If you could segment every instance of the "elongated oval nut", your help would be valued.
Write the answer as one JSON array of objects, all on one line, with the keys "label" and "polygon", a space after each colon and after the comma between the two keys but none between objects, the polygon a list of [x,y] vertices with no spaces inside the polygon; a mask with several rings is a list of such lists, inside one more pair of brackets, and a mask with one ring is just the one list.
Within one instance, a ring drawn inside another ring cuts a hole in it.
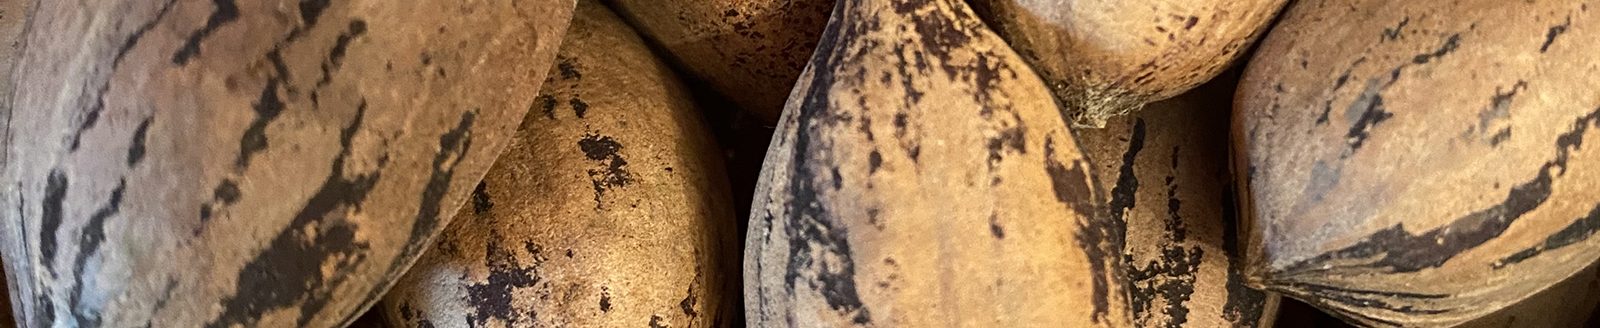
[{"label": "elongated oval nut", "polygon": [[1,190],[0,244],[24,326],[278,327],[342,327],[377,300],[431,242],[502,149],[530,103],[556,48],[573,6],[572,0],[502,1],[171,1],[101,1],[89,6],[71,1],[40,1],[33,13],[14,77],[18,83],[4,130]]},{"label": "elongated oval nut", "polygon": [[744,262],[747,324],[752,327],[1006,327],[1017,326],[1122,327],[1130,325],[1121,255],[1123,226],[1105,215],[1088,160],[1084,158],[1042,81],[959,0],[844,0],[839,3],[816,53],[790,98],[768,154],[753,206]]},{"label": "elongated oval nut", "polygon": [[1450,325],[1471,319],[1518,301],[1575,273],[1600,256],[1600,243],[1590,237],[1600,225],[1600,153],[1583,143],[1600,137],[1600,64],[1592,55],[1600,50],[1600,18],[1581,1],[1516,2],[1473,0],[1438,6],[1420,3],[1359,0],[1299,1],[1269,35],[1247,70],[1237,98],[1235,139],[1250,223],[1247,271],[1256,284],[1294,296],[1363,324],[1390,326]]},{"label": "elongated oval nut", "polygon": [[501,157],[437,243],[387,295],[382,308],[391,323],[406,327],[723,327],[733,319],[737,278],[723,274],[737,267],[737,231],[719,156],[685,87],[626,24],[596,1],[582,0],[548,80],[507,153]]}]

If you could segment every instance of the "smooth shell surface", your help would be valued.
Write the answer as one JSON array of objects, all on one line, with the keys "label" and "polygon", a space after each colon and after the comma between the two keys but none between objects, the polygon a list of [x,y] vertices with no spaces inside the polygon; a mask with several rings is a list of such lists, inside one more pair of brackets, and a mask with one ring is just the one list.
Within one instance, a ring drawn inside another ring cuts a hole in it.
[{"label": "smooth shell surface", "polygon": [[643,35],[660,45],[675,62],[765,123],[776,122],[783,108],[785,100],[815,47],[835,0],[605,0],[638,28]]},{"label": "smooth shell surface", "polygon": [[31,18],[14,77],[18,83],[4,130],[0,241],[24,326],[103,326],[208,327],[259,326],[337,327],[347,325],[382,294],[424,250],[496,157],[536,95],[528,85],[540,84],[570,17],[573,1],[171,1],[39,2]]},{"label": "smooth shell surface", "polygon": [[1464,323],[1456,328],[1553,327],[1595,327],[1596,321],[1594,315],[1600,308],[1600,265],[1591,265],[1568,279],[1535,294],[1517,303],[1485,316]]},{"label": "smooth shell surface", "polygon": [[1080,151],[1042,81],[959,0],[844,0],[838,5],[816,53],[793,93],[770,149],[753,204],[744,262],[746,314],[749,327],[1007,327],[1021,325],[1087,327],[1122,327],[1130,325],[1121,255],[1123,227],[1104,213],[1089,162]]},{"label": "smooth shell surface", "polygon": [[1078,130],[1078,136],[1107,189],[1111,214],[1127,223],[1127,240],[1124,255],[1129,265],[1130,297],[1136,327],[1271,327],[1276,317],[1279,296],[1246,287],[1238,260],[1240,248],[1233,185],[1228,166],[1228,140],[1226,130],[1237,73],[1230,79],[1222,78],[1178,97],[1154,103],[1134,115],[1109,119],[1106,128]]},{"label": "smooth shell surface", "polygon": [[1590,238],[1600,224],[1600,155],[1591,144],[1600,136],[1600,48],[1600,18],[1586,1],[1519,1],[1463,0],[1445,4],[1381,1],[1318,0],[1298,2],[1270,34],[1247,69],[1236,103],[1235,134],[1238,172],[1245,172],[1248,227],[1247,273],[1258,283],[1367,325],[1448,325],[1468,320],[1518,301],[1574,274],[1600,256],[1600,244]]},{"label": "smooth shell surface", "polygon": [[1106,119],[1136,110],[1146,103],[1173,97],[1213,78],[1250,48],[1251,43],[1263,32],[1286,1],[1279,0],[974,0],[987,19],[1045,79],[1065,106],[1077,126],[1101,127]]},{"label": "smooth shell surface", "polygon": [[600,4],[582,0],[547,81],[507,152],[499,159],[437,243],[387,295],[382,308],[391,323],[407,327],[725,327],[733,317],[737,278],[727,275],[736,265],[738,233],[719,156],[684,86],[627,25]]}]

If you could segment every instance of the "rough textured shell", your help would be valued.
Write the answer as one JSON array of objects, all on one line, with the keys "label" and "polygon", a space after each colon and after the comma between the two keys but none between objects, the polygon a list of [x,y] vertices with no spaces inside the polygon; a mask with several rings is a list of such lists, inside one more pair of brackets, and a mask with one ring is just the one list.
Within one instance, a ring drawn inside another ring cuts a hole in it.
[{"label": "rough textured shell", "polygon": [[685,88],[621,19],[593,1],[581,1],[554,67],[510,148],[496,163],[438,242],[386,296],[383,310],[391,323],[409,327],[720,327],[730,324],[737,279],[723,274],[736,267],[738,242],[726,183],[717,152]]},{"label": "rough textured shell", "polygon": [[1089,166],[1042,83],[1009,48],[980,22],[960,0],[845,0],[840,3],[815,55],[794,91],[769,152],[753,206],[744,262],[747,321],[750,327],[885,327],[1128,326],[1129,320],[1121,255],[1123,228],[1103,213]]},{"label": "rough textured shell", "polygon": [[765,123],[775,122],[782,110],[785,99],[814,49],[834,1],[825,0],[605,0],[638,28],[642,34],[661,46],[680,66],[701,79]]},{"label": "rough textured shell", "polygon": [[0,109],[0,121],[6,120],[9,116],[10,99],[13,89],[14,82],[11,75],[15,61],[21,47],[22,43],[19,37],[23,31],[28,12],[32,8],[34,0],[9,0],[0,4]]},{"label": "rough textured shell", "polygon": [[23,325],[196,327],[267,326],[342,327],[379,297],[433,239],[503,147],[535,94],[522,86],[539,84],[572,11],[573,1],[217,1],[104,1],[88,7],[73,1],[41,1],[31,19],[15,78],[19,82],[5,129],[0,228],[7,269],[14,279]]},{"label": "rough textured shell", "polygon": [[1593,56],[1600,48],[1600,19],[1585,1],[1517,1],[1467,0],[1442,3],[1319,0],[1299,2],[1269,36],[1250,65],[1238,94],[1235,137],[1248,183],[1246,211],[1252,213],[1248,269],[1259,283],[1371,325],[1445,325],[1470,319],[1519,300],[1577,272],[1596,258],[1600,245],[1589,238],[1600,224],[1600,153],[1583,143],[1600,135],[1600,63]]},{"label": "rough textured shell", "polygon": [[1286,0],[977,0],[980,11],[1045,79],[1071,114],[1075,125],[1098,127],[1108,118],[1135,110],[1146,103],[1175,96],[1213,78],[1244,52],[1258,35],[1263,32]]},{"label": "rough textured shell", "polygon": [[1233,182],[1228,171],[1228,137],[1223,131],[1228,128],[1228,118],[1237,73],[1230,79],[1221,78],[1179,97],[1155,103],[1137,114],[1110,119],[1105,129],[1080,129],[1078,136],[1107,190],[1111,215],[1127,223],[1127,240],[1124,254],[1129,266],[1130,294],[1135,326],[1143,327],[1271,327],[1276,316],[1278,296],[1246,287],[1237,261],[1239,249]]}]

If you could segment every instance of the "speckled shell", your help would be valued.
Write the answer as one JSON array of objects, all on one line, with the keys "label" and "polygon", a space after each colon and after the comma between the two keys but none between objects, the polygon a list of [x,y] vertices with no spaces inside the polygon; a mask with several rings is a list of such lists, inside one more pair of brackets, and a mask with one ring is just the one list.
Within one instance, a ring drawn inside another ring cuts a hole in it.
[{"label": "speckled shell", "polygon": [[746,316],[749,327],[1122,327],[1130,325],[1121,255],[1123,226],[1106,215],[1090,168],[1041,80],[959,0],[844,0],[839,3],[816,53],[792,94],[769,151],[755,195],[744,260]]},{"label": "speckled shell", "polygon": [[346,325],[379,298],[443,228],[509,139],[533,98],[566,27],[573,1],[217,1],[40,1],[32,16],[14,77],[18,83],[4,130],[0,204],[0,244],[24,326],[279,327],[337,327]]},{"label": "speckled shell", "polygon": [[600,3],[580,0],[572,25],[534,107],[517,133],[515,142],[498,161],[437,243],[387,295],[382,308],[390,322],[404,327],[724,327],[731,325],[738,279],[728,275],[737,265],[738,235],[726,179],[717,150],[686,89],[663,62],[657,60],[633,30]]},{"label": "speckled shell", "polygon": [[1600,138],[1600,45],[1600,18],[1587,1],[1515,1],[1471,0],[1431,3],[1366,0],[1315,0],[1298,2],[1267,38],[1247,70],[1236,101],[1235,135],[1238,172],[1247,172],[1244,210],[1250,216],[1247,273],[1256,284],[1294,296],[1365,325],[1426,326],[1461,323],[1522,299],[1579,271],[1600,256],[1600,243],[1589,238],[1600,225],[1600,153],[1583,142]]},{"label": "speckled shell", "polygon": [[1493,313],[1465,323],[1455,328],[1497,328],[1520,327],[1594,327],[1594,315],[1600,307],[1600,267],[1593,265],[1568,278],[1568,279]]},{"label": "speckled shell", "polygon": [[659,44],[676,63],[763,122],[769,123],[777,121],[787,97],[801,71],[812,54],[835,0],[604,0],[639,29],[641,34]]},{"label": "speckled shell", "polygon": [[1237,73],[1230,79],[1221,79],[1169,100],[1154,103],[1139,113],[1110,119],[1105,129],[1079,129],[1079,141],[1094,163],[1101,182],[1110,187],[1106,196],[1112,216],[1127,222],[1127,240],[1124,255],[1129,267],[1130,294],[1135,327],[1271,327],[1276,317],[1279,296],[1246,287],[1240,270],[1235,201],[1228,163],[1228,140],[1226,130]]},{"label": "speckled shell", "polygon": [[1067,110],[1076,127],[1102,127],[1108,118],[1129,113],[1149,102],[1173,97],[1213,78],[1245,52],[1285,4],[1285,0],[974,0],[986,20],[1043,76]]},{"label": "speckled shell", "polygon": [[25,26],[27,15],[33,4],[34,0],[7,0],[0,4],[0,121],[8,120],[10,112],[10,99],[13,89],[14,82],[11,76],[12,69],[21,47],[22,43],[19,38]]}]

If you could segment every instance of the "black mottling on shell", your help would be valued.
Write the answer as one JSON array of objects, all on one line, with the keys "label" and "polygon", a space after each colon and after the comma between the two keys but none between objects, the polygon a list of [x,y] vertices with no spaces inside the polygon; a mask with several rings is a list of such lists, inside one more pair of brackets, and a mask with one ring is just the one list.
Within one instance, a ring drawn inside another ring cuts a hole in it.
[{"label": "black mottling on shell", "polygon": [[869,173],[876,173],[881,167],[883,162],[883,158],[880,151],[874,149],[869,155]]},{"label": "black mottling on shell", "polygon": [[118,185],[113,189],[105,205],[94,213],[82,228],[78,241],[79,248],[73,266],[73,292],[68,304],[72,306],[71,312],[78,326],[94,327],[102,325],[99,313],[92,313],[88,307],[79,304],[86,288],[83,284],[85,267],[90,257],[98,251],[105,238],[105,222],[119,212],[126,186],[126,179],[119,181]]},{"label": "black mottling on shell", "polygon": [[1123,275],[1117,264],[1120,258],[1116,256],[1123,248],[1124,221],[1109,216],[1101,207],[1095,206],[1094,191],[1090,186],[1091,180],[1087,168],[1080,161],[1075,161],[1070,169],[1056,159],[1057,155],[1053,138],[1047,137],[1045,143],[1046,172],[1051,180],[1053,192],[1058,202],[1065,204],[1080,217],[1077,223],[1079,230],[1076,237],[1079,248],[1083,250],[1088,258],[1092,275],[1093,305],[1092,320],[1098,322],[1105,320],[1110,308],[1110,297],[1111,277]]},{"label": "black mottling on shell", "polygon": [[366,32],[366,21],[359,19],[354,19],[348,23],[346,30],[337,37],[334,47],[331,48],[328,57],[329,62],[336,67],[340,66],[348,47],[353,40]]},{"label": "black mottling on shell", "polygon": [[476,188],[474,190],[472,195],[473,213],[478,215],[482,215],[493,209],[494,203],[490,195],[487,190],[487,181],[480,181]]},{"label": "black mottling on shell", "polygon": [[1080,161],[1074,161],[1073,166],[1069,168],[1054,158],[1055,151],[1054,144],[1047,142],[1045,149],[1047,156],[1046,169],[1052,181],[1052,189],[1057,201],[1068,205],[1074,212],[1086,217],[1093,217],[1097,215],[1093,201],[1087,170]]},{"label": "black mottling on shell", "polygon": [[1430,62],[1445,55],[1453,52],[1459,48],[1460,40],[1461,38],[1459,34],[1453,34],[1448,36],[1442,45],[1436,49],[1430,52],[1414,56],[1412,60],[1412,64],[1425,64]]},{"label": "black mottling on shell", "polygon": [[576,117],[581,118],[585,118],[589,105],[581,99],[575,97],[569,100],[569,104],[573,109]]},{"label": "black mottling on shell", "polygon": [[1547,52],[1558,36],[1562,35],[1569,29],[1572,22],[1569,15],[1564,22],[1564,23],[1550,27],[1546,32],[1545,39],[1540,48],[1541,53]]},{"label": "black mottling on shell", "polygon": [[817,175],[813,171],[813,166],[827,164],[811,156],[827,151],[829,139],[813,135],[813,129],[833,111],[830,90],[836,80],[834,68],[844,66],[841,62],[850,59],[847,51],[856,48],[857,34],[865,32],[867,26],[860,26],[859,19],[847,19],[847,2],[840,2],[834,9],[833,17],[820,39],[818,49],[813,55],[809,66],[815,68],[809,88],[795,95],[801,103],[798,107],[792,156],[788,164],[790,169],[788,216],[782,224],[790,246],[785,272],[785,287],[789,290],[812,289],[820,293],[825,303],[833,310],[850,317],[853,323],[862,325],[871,324],[870,312],[860,298],[855,281],[855,269],[847,230],[820,200]]},{"label": "black mottling on shell", "polygon": [[[1508,91],[1501,91],[1498,87],[1487,108],[1478,113],[1479,123],[1475,126],[1471,127],[1467,133],[1470,137],[1474,133],[1487,135],[1487,141],[1492,146],[1497,146],[1511,137],[1511,127],[1507,124],[1496,124],[1510,116],[1510,110],[1513,101],[1520,91],[1527,88],[1527,81],[1519,80],[1508,89]],[[1499,125],[1505,125],[1492,134],[1488,134],[1492,128]]]},{"label": "black mottling on shell", "polygon": [[35,317],[41,318],[41,322],[54,322],[55,318],[55,312],[54,305],[48,295],[42,291],[34,295],[34,304],[37,305],[34,310]]},{"label": "black mottling on shell", "polygon": [[593,186],[596,209],[602,208],[604,194],[610,189],[627,185],[633,181],[632,174],[626,170],[627,161],[620,154],[623,145],[610,136],[604,136],[593,134],[588,134],[578,142],[580,148],[589,160],[602,162],[600,167],[587,170]]},{"label": "black mottling on shell", "polygon": [[670,326],[663,322],[664,318],[658,315],[652,315],[648,323],[650,328],[667,328]]},{"label": "black mottling on shell", "polygon": [[[1390,118],[1394,114],[1384,110],[1382,93],[1400,79],[1404,70],[1410,66],[1428,64],[1459,49],[1461,36],[1457,33],[1449,36],[1434,50],[1413,56],[1412,60],[1390,70],[1386,80],[1380,83],[1378,78],[1370,79],[1366,87],[1351,104],[1347,112],[1361,113],[1355,119],[1346,135],[1349,150],[1342,156],[1347,157],[1362,146],[1369,136],[1368,132],[1375,125]],[[1366,61],[1366,57],[1360,57],[1338,77],[1332,90],[1336,91],[1349,83],[1353,69]],[[1315,123],[1319,125],[1327,124],[1332,107],[1332,98],[1325,101],[1323,112]]]},{"label": "black mottling on shell", "polygon": [[[336,37],[335,44],[330,50],[326,60],[320,67],[322,76],[317,82],[317,86],[323,86],[331,83],[332,72],[336,70],[342,66],[343,59],[351,42],[366,32],[366,24],[364,20],[356,19],[349,23],[346,30]],[[279,72],[286,73],[286,69],[280,69]],[[277,50],[272,53],[277,58]],[[284,74],[278,76],[285,76]]]},{"label": "black mottling on shell", "polygon": [[[324,182],[283,230],[259,253],[238,271],[234,295],[224,298],[218,305],[223,311],[206,323],[206,328],[256,325],[263,314],[296,306],[301,311],[297,325],[304,326],[320,311],[351,270],[364,261],[369,244],[356,239],[356,225],[343,219],[363,201],[382,175],[377,171],[347,177],[345,164],[352,151],[352,139],[361,126],[367,105],[362,101],[353,120],[340,134],[340,152],[331,164],[331,171]],[[379,168],[386,163],[380,159]]]},{"label": "black mottling on shell", "polygon": [[230,179],[225,179],[214,188],[213,193],[213,198],[216,200],[221,201],[227,204],[232,204],[238,201],[242,195],[240,189],[234,181]]},{"label": "black mottling on shell", "polygon": [[[1363,56],[1359,58],[1349,66],[1335,79],[1335,83],[1330,92],[1336,92],[1348,84],[1355,68],[1365,62],[1367,58]],[[1325,125],[1329,120],[1329,116],[1332,109],[1333,98],[1328,98],[1324,103],[1322,112],[1316,121],[1316,125]],[[1304,60],[1302,60],[1302,66],[1306,65]]]},{"label": "black mottling on shell", "polygon": [[146,152],[146,145],[148,130],[154,117],[146,117],[136,129],[129,147],[126,164],[131,167],[136,165],[143,160]]},{"label": "black mottling on shell", "polygon": [[1498,131],[1490,137],[1489,142],[1491,146],[1498,146],[1505,141],[1509,140],[1511,136],[1511,129],[1509,126]]},{"label": "black mottling on shell", "polygon": [[1597,205],[1585,216],[1575,220],[1561,230],[1549,236],[1542,243],[1512,254],[1495,262],[1492,267],[1499,269],[1509,265],[1516,264],[1539,255],[1544,252],[1558,249],[1584,241],[1593,235],[1600,227],[1600,205]]},{"label": "black mottling on shell", "polygon": [[569,80],[581,79],[582,74],[577,68],[575,59],[570,57],[558,56],[557,61],[557,68],[561,78]]},{"label": "black mottling on shell", "polygon": [[1005,233],[1003,227],[999,223],[998,214],[992,212],[989,221],[991,234],[997,239],[1005,239]]},{"label": "black mottling on shell", "polygon": [[[1189,310],[1187,303],[1194,292],[1198,271],[1204,255],[1203,249],[1181,245],[1187,237],[1186,227],[1180,214],[1181,202],[1177,197],[1176,175],[1166,177],[1167,197],[1167,217],[1162,227],[1164,237],[1158,241],[1162,257],[1145,263],[1140,267],[1130,254],[1124,253],[1125,260],[1133,266],[1129,272],[1131,289],[1130,302],[1135,315],[1151,312],[1153,300],[1159,296],[1164,302],[1163,314],[1170,320],[1165,323],[1166,327],[1177,328],[1187,323]],[[1173,171],[1175,175],[1178,168],[1179,149],[1175,145],[1171,155]],[[1111,215],[1125,218],[1126,210],[1118,210]]]},{"label": "black mottling on shell", "polygon": [[1397,40],[1400,37],[1404,29],[1408,24],[1410,20],[1409,16],[1402,19],[1395,27],[1389,28],[1385,28],[1380,39],[1380,42]]},{"label": "black mottling on shell", "polygon": [[172,63],[179,66],[186,66],[191,59],[201,53],[201,42],[212,33],[224,25],[238,20],[240,12],[235,0],[212,0],[215,8],[208,18],[204,26],[190,34],[183,45],[172,57]]},{"label": "black mottling on shell", "polygon": [[611,301],[611,297],[609,292],[609,288],[603,287],[600,289],[602,290],[601,295],[599,302],[599,309],[603,312],[608,312],[612,306]]},{"label": "black mottling on shell", "polygon": [[1245,285],[1241,267],[1242,251],[1238,241],[1238,223],[1241,218],[1238,209],[1238,196],[1235,185],[1230,179],[1222,194],[1222,222],[1222,248],[1226,255],[1228,265],[1225,285],[1226,293],[1222,314],[1223,318],[1235,324],[1236,327],[1255,327],[1260,324],[1267,297],[1265,293]]},{"label": "black mottling on shell", "polygon": [[1394,114],[1386,111],[1383,105],[1383,99],[1376,85],[1370,85],[1352,104],[1352,109],[1360,108],[1360,116],[1352,125],[1346,135],[1347,144],[1351,153],[1360,148],[1369,137],[1370,130],[1376,125],[1393,117]]},{"label": "black mottling on shell", "polygon": [[549,119],[556,119],[555,114],[556,107],[558,102],[553,95],[543,94],[537,97],[535,104],[540,107],[543,114]]},{"label": "black mottling on shell", "polygon": [[[529,254],[533,261],[528,265],[523,265],[517,258],[514,248],[503,247],[495,237],[486,242],[485,258],[488,274],[484,280],[465,286],[467,293],[466,301],[470,308],[469,323],[475,327],[487,327],[492,322],[499,322],[507,326],[513,326],[523,322],[523,312],[516,310],[514,293],[517,289],[531,287],[540,282],[539,267],[542,263],[542,258],[535,247]],[[534,312],[528,312],[528,316],[534,316]]]},{"label": "black mottling on shell", "polygon": [[[279,45],[280,48],[275,48],[274,51],[269,52],[266,57],[273,67],[275,73],[285,81],[290,81],[290,74],[284,59],[283,58],[279,49],[281,49],[281,45]],[[315,107],[317,104],[316,93],[314,90],[312,100]]]},{"label": "black mottling on shell", "polygon": [[212,217],[217,206],[234,204],[243,196],[236,182],[231,179],[225,179],[213,188],[213,199],[211,203],[203,204],[200,207],[200,220],[201,224],[208,222]]},{"label": "black mottling on shell", "polygon": [[1002,129],[997,136],[989,138],[986,145],[989,153],[988,162],[990,168],[992,169],[996,167],[1003,157],[1003,153],[1007,151],[1012,151],[1021,154],[1027,154],[1025,130],[1020,124],[1009,128]]},{"label": "black mottling on shell", "polygon": [[280,78],[275,77],[268,80],[258,99],[252,106],[256,116],[245,130],[239,142],[239,153],[236,159],[236,166],[240,169],[248,167],[253,156],[269,147],[266,132],[266,127],[284,111],[285,105],[279,95],[279,87],[281,82]]},{"label": "black mottling on shell", "polygon": [[[408,259],[417,257],[425,246],[433,245],[424,241],[436,234],[440,228],[440,215],[444,208],[443,200],[448,190],[456,168],[461,163],[460,159],[471,150],[472,136],[470,132],[477,116],[476,110],[463,112],[457,126],[439,136],[439,149],[431,164],[432,171],[418,198],[418,213],[412,220],[411,231],[402,250],[389,265],[382,279],[386,281],[397,281],[404,272],[409,262],[400,259]],[[362,308],[369,307],[371,303],[381,298],[387,288],[374,288],[363,298],[369,301]],[[450,161],[453,157],[458,160]]]},{"label": "black mottling on shell", "polygon": [[[1450,259],[1501,235],[1515,221],[1548,201],[1552,193],[1551,182],[1565,173],[1570,152],[1581,146],[1584,133],[1592,126],[1600,125],[1600,109],[1576,119],[1570,130],[1557,137],[1555,158],[1540,166],[1535,177],[1512,188],[1502,202],[1453,220],[1450,224],[1415,235],[1406,232],[1400,224],[1375,232],[1354,245],[1298,262],[1278,271],[1283,276],[1351,269],[1386,269],[1391,272],[1414,272],[1429,268],[1437,268]],[[1378,259],[1350,265],[1327,265],[1332,261],[1352,259],[1370,259],[1374,257]]]},{"label": "black mottling on shell", "polygon": [[[1185,247],[1163,240],[1161,259],[1145,263],[1143,267],[1134,266],[1129,272],[1129,277],[1132,288],[1130,295],[1130,304],[1134,313],[1142,314],[1150,311],[1154,298],[1159,297],[1166,303],[1162,311],[1171,320],[1166,323],[1166,327],[1177,328],[1187,323],[1189,310],[1187,304],[1195,290],[1196,275],[1203,256],[1203,249]],[[1131,262],[1133,258],[1129,256],[1124,259]]]},{"label": "black mottling on shell", "polygon": [[698,298],[695,292],[695,288],[691,286],[687,290],[687,294],[685,298],[679,302],[679,307],[686,316],[690,318],[696,318],[699,314],[695,309]]},{"label": "black mottling on shell", "polygon": [[298,6],[305,29],[316,25],[318,19],[323,12],[330,4],[330,0],[304,0],[299,2]]},{"label": "black mottling on shell", "polygon": [[71,143],[69,149],[71,151],[75,151],[80,147],[82,135],[97,124],[99,118],[105,107],[105,101],[104,99],[110,88],[110,81],[106,80],[99,88],[96,94],[94,103],[88,108],[83,121],[73,134]]},{"label": "black mottling on shell", "polygon": [[145,34],[149,31],[170,12],[172,6],[177,0],[167,0],[160,8],[154,17],[134,30],[124,41],[119,48],[117,53],[113,58],[112,70],[120,67],[120,64],[125,57],[139,42]]},{"label": "black mottling on shell", "polygon": [[62,222],[63,212],[63,206],[69,182],[65,174],[58,168],[52,170],[47,177],[46,182],[45,195],[41,204],[42,217],[40,223],[40,243],[39,248],[42,264],[53,277],[57,274],[55,267],[55,253],[57,246],[57,234]]},{"label": "black mottling on shell", "polygon": [[1124,152],[1119,169],[1118,179],[1113,187],[1109,204],[1110,208],[1110,214],[1119,219],[1124,219],[1125,212],[1136,204],[1136,195],[1139,184],[1134,169],[1138,154],[1143,148],[1147,133],[1145,122],[1141,119],[1136,119],[1129,142],[1128,149]]},{"label": "black mottling on shell", "polygon": [[[165,17],[176,0],[168,0],[160,8],[154,17],[134,30],[124,41],[113,58],[111,68],[112,74],[116,71],[127,54],[135,47],[145,34],[154,27],[156,23]],[[69,150],[76,151],[81,144],[81,139],[84,133],[95,126],[101,113],[105,107],[105,97],[110,87],[111,79],[105,79],[97,89],[94,102],[87,110],[84,121],[80,125],[72,134]]]}]

